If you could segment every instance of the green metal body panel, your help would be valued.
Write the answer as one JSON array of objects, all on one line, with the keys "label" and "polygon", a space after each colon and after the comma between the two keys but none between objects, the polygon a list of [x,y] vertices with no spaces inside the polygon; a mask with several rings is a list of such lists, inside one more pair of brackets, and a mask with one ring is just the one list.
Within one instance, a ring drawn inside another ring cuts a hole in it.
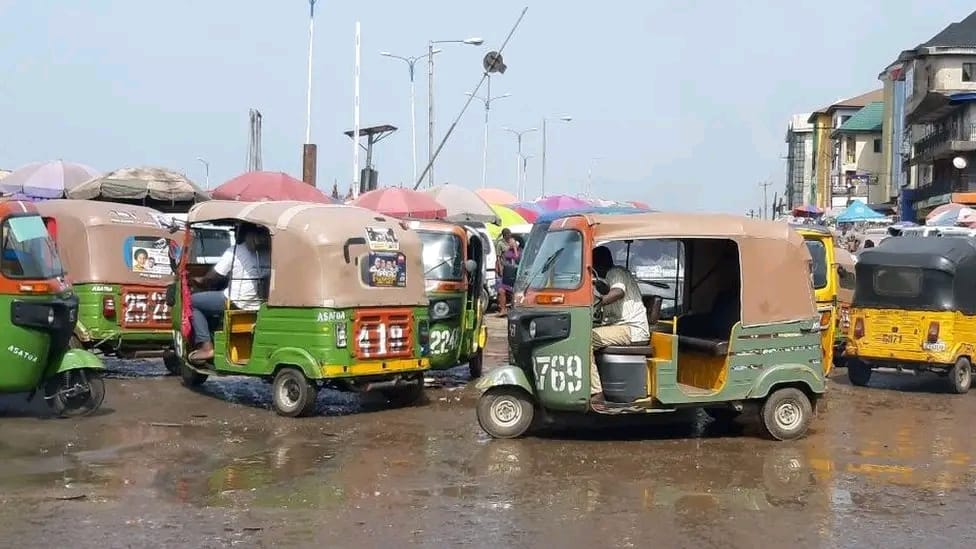
[{"label": "green metal body panel", "polygon": [[26,301],[46,301],[47,297],[20,296],[0,295],[0,353],[3,357],[2,363],[3,367],[0,371],[0,392],[21,392],[33,390],[47,377],[52,369],[49,353],[50,336],[41,331],[15,326],[11,319],[11,304],[16,299]]},{"label": "green metal body panel", "polygon": [[[222,329],[212,334],[215,351],[214,370],[200,368],[200,372],[233,375],[271,376],[282,366],[298,366],[309,379],[356,377],[352,373],[326,376],[322,367],[326,365],[353,366],[359,362],[352,354],[352,347],[354,343],[353,320],[356,309],[339,309],[308,307],[269,307],[263,304],[257,313],[250,358],[246,364],[236,364],[228,359],[228,334]],[[178,290],[172,316],[178,356],[185,358],[192,349],[192,342],[183,342],[181,332],[181,295]],[[411,307],[414,319],[413,333],[418,334],[420,324],[428,318],[427,307]],[[336,348],[336,326],[340,323],[346,326],[347,347]],[[413,340],[413,353],[409,359],[418,360],[423,356],[419,338],[415,336]],[[427,369],[419,367],[409,371],[421,371]],[[367,310],[367,306],[357,310]]]},{"label": "green metal body panel", "polygon": [[[810,329],[819,323],[818,316],[803,321],[745,328],[738,324],[732,330],[726,367],[726,381],[722,388],[710,394],[687,395],[678,384],[678,371],[681,366],[677,338],[673,339],[670,355],[680,360],[656,361],[656,404],[658,408],[674,409],[678,407],[763,398],[776,386],[782,384],[801,384],[814,394],[823,394],[826,389],[822,365],[821,332]],[[527,307],[519,309],[530,315],[534,312],[567,313],[570,319],[570,336],[557,341],[534,343],[529,355],[532,363],[506,367],[502,373],[488,376],[477,385],[484,390],[495,385],[531,385],[526,390],[535,395],[544,408],[555,411],[584,412],[588,409],[590,383],[592,307],[549,307],[536,309]]]},{"label": "green metal body panel", "polygon": [[[56,373],[68,370],[85,368],[92,369],[104,369],[102,362],[88,352],[74,350],[52,352],[50,335],[44,331],[16,326],[11,322],[11,305],[14,300],[29,301],[47,301],[56,296],[0,295],[0,352],[3,356],[0,372],[0,392],[25,392],[35,390],[47,379]],[[69,297],[70,291],[56,297]]]},{"label": "green metal body panel", "polygon": [[79,300],[78,319],[75,333],[82,342],[93,344],[107,344],[114,348],[130,345],[145,347],[157,344],[161,348],[168,347],[172,341],[172,334],[170,330],[150,329],[123,329],[117,320],[106,319],[102,313],[102,300],[104,295],[113,295],[116,304],[120,304],[122,297],[122,286],[117,284],[80,284],[73,287]]},{"label": "green metal body panel", "polygon": [[530,395],[535,395],[535,391],[533,385],[522,369],[516,366],[510,365],[505,365],[492,370],[476,383],[476,388],[483,391],[493,387],[506,386],[515,386],[524,390]]},{"label": "green metal body panel", "polygon": [[56,369],[56,373],[61,373],[66,371],[82,369],[105,369],[104,365],[98,357],[91,352],[80,349],[69,349],[62,356]]},{"label": "green metal body panel", "polygon": [[459,314],[451,318],[432,322],[430,330],[431,368],[437,370],[448,369],[467,362],[479,349],[477,344],[478,340],[477,336],[482,324],[477,305],[470,302],[467,292],[428,292],[427,296],[431,304],[441,300],[449,299],[460,300],[461,308]]}]

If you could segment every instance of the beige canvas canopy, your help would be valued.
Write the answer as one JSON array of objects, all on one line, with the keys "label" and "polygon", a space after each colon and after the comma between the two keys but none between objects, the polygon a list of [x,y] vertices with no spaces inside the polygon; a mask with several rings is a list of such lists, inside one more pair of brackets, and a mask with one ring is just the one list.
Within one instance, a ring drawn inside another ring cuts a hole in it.
[{"label": "beige canvas canopy", "polygon": [[168,241],[173,237],[166,226],[168,217],[156,210],[141,206],[82,200],[59,200],[41,201],[35,204],[41,216],[55,219],[54,234],[60,256],[70,279],[74,283],[135,284],[157,286],[164,286],[172,282],[173,276],[169,261]]},{"label": "beige canvas canopy", "polygon": [[[413,306],[426,305],[422,260],[422,244],[418,235],[394,219],[360,207],[287,201],[265,202],[209,201],[194,206],[188,213],[188,223],[232,221],[243,221],[267,227],[272,236],[272,267],[268,305],[276,306],[329,307],[337,308],[361,306]],[[371,285],[367,283],[374,263],[398,262],[405,279],[402,286]]]},{"label": "beige canvas canopy", "polygon": [[[585,216],[593,227],[595,241],[606,241],[649,238],[698,239],[726,239],[735,242],[739,251],[741,279],[741,322],[747,326],[808,319],[816,316],[816,308],[812,285],[810,268],[811,258],[802,237],[785,224],[722,214],[640,213],[636,214],[597,215]],[[561,221],[555,221],[550,228],[559,228]]]}]

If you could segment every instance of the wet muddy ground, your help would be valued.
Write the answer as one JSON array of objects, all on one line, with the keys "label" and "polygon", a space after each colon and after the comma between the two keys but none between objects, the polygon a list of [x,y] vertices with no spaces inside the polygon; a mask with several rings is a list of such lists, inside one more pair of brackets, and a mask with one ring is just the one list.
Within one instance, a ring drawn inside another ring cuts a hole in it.
[{"label": "wet muddy ground", "polygon": [[[0,544],[75,547],[367,547],[372,546],[607,547],[972,547],[976,542],[973,508],[976,501],[976,440],[973,435],[976,394],[950,395],[944,378],[876,375],[870,388],[851,388],[842,370],[832,377],[828,408],[814,423],[807,439],[787,444],[762,440],[750,421],[722,428],[697,412],[625,425],[603,424],[601,429],[566,428],[515,441],[490,440],[477,425],[473,409],[477,396],[464,367],[436,374],[425,405],[389,410],[377,402],[326,390],[318,397],[319,417],[295,420],[277,417],[270,409],[268,386],[259,381],[228,379],[208,381],[199,392],[187,390],[156,361],[113,362],[104,411],[95,417],[61,420],[44,417],[43,404],[12,395],[0,398]],[[502,323],[494,321],[488,367],[503,360]]]}]

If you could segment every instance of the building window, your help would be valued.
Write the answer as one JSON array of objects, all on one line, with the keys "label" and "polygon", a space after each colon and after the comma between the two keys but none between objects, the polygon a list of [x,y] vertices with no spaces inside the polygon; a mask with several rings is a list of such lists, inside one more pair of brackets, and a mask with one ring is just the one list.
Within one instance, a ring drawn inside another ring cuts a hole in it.
[{"label": "building window", "polygon": [[962,63],[962,82],[976,82],[976,63]]},{"label": "building window", "polygon": [[845,139],[845,163],[852,164],[856,163],[856,142],[854,136],[847,136]]},{"label": "building window", "polygon": [[881,139],[877,138],[873,140],[873,147],[874,153],[881,153],[882,151]]}]

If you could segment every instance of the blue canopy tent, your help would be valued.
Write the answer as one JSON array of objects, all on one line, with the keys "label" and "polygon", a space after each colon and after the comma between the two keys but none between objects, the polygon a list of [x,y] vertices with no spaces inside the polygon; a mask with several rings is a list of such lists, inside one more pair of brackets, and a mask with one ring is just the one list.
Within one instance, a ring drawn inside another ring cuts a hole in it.
[{"label": "blue canopy tent", "polygon": [[837,223],[851,223],[869,221],[882,221],[887,217],[873,210],[863,202],[856,201],[851,204],[835,218]]}]

